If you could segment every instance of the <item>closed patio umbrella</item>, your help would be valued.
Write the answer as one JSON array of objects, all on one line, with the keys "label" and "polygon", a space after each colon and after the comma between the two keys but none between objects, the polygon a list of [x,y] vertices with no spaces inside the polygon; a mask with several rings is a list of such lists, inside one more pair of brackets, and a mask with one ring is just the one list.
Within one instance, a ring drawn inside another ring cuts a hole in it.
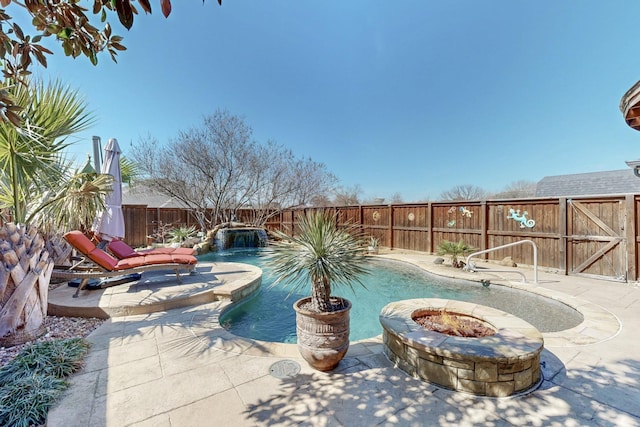
[{"label": "closed patio umbrella", "polygon": [[105,148],[105,157],[104,162],[101,168],[101,173],[112,175],[114,179],[113,186],[113,191],[106,196],[105,201],[105,210],[99,214],[94,223],[93,230],[97,235],[98,233],[103,240],[123,239],[125,233],[124,220],[122,209],[122,189],[121,184],[120,157],[121,151],[116,138],[110,138]]}]

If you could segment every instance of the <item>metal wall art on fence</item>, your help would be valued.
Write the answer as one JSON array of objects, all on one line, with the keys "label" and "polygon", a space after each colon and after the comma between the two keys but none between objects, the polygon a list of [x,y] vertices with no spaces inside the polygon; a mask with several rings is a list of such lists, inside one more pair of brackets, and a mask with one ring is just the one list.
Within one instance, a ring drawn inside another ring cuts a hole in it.
[{"label": "metal wall art on fence", "polygon": [[536,223],[534,219],[527,219],[528,212],[526,211],[523,212],[521,216],[520,210],[515,210],[511,208],[507,217],[509,219],[514,219],[515,221],[520,223],[520,228],[526,228],[524,227],[533,228]]},{"label": "metal wall art on fence", "polygon": [[[447,226],[450,228],[454,227],[456,223],[455,216],[456,210],[457,209],[453,206],[449,208],[447,212],[448,216],[448,219]],[[452,217],[453,214],[453,219]]]},{"label": "metal wall art on fence", "polygon": [[472,212],[465,207],[460,207],[459,210],[460,211],[462,216],[464,217],[471,218],[472,214]]},{"label": "metal wall art on fence", "polygon": [[460,212],[461,217],[464,222],[464,218],[471,218],[473,212],[465,207],[461,207],[457,208],[454,205],[447,210],[448,220],[447,225],[450,229],[456,225],[456,212]]}]

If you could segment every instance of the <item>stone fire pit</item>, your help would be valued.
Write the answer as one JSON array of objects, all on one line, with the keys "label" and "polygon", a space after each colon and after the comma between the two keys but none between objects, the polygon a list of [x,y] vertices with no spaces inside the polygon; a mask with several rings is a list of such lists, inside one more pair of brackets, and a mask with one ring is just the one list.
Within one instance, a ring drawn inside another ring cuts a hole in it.
[{"label": "stone fire pit", "polygon": [[[482,396],[504,397],[525,392],[538,386],[541,381],[540,356],[543,346],[542,334],[533,326],[521,319],[505,312],[477,304],[441,299],[412,299],[390,303],[381,310],[380,319],[382,325],[385,353],[396,366],[413,376],[443,387]],[[423,312],[444,310],[452,314],[472,317],[491,326],[496,331],[495,335],[479,338],[468,338],[448,335],[424,329],[413,320],[414,315]]]}]

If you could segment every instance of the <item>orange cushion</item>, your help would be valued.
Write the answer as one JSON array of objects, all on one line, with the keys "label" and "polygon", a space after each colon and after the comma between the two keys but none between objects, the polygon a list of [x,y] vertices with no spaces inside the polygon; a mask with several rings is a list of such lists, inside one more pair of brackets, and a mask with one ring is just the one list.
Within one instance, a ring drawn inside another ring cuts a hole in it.
[{"label": "orange cushion", "polygon": [[147,264],[164,264],[171,263],[173,262],[172,258],[170,254],[149,254],[144,256],[145,262]]},{"label": "orange cushion", "polygon": [[166,254],[159,254],[155,255],[149,255],[137,257],[132,257],[123,259],[119,261],[116,267],[117,270],[122,270],[147,265],[168,264],[172,263],[171,256]]},{"label": "orange cushion", "polygon": [[178,254],[172,253],[174,254],[171,254],[172,261],[175,263],[184,264],[195,264],[197,263],[197,259],[192,255],[182,254]]},{"label": "orange cushion", "polygon": [[168,247],[159,247],[157,248],[147,249],[139,251],[138,253],[146,255],[153,254],[174,254],[191,255],[195,255],[195,250],[191,248],[186,248],[180,247],[176,248]]},{"label": "orange cushion", "polygon": [[96,248],[96,247],[90,239],[85,236],[82,232],[78,231],[71,231],[64,235],[65,239],[80,252],[88,256],[91,251]]},{"label": "orange cushion", "polygon": [[159,247],[157,248],[145,249],[140,251],[140,253],[144,255],[155,254],[168,254],[172,253],[175,249],[174,248],[166,247]]},{"label": "orange cushion", "polygon": [[91,260],[97,264],[110,271],[115,270],[118,263],[118,260],[113,257],[104,251],[96,247],[87,255]]},{"label": "orange cushion", "polygon": [[176,248],[173,252],[170,253],[173,255],[194,255],[196,251],[192,248],[188,248],[178,247],[180,248]]},{"label": "orange cushion", "polygon": [[144,257],[140,256],[141,257],[132,257],[119,260],[116,266],[115,270],[125,270],[137,267],[144,266],[145,262]]}]

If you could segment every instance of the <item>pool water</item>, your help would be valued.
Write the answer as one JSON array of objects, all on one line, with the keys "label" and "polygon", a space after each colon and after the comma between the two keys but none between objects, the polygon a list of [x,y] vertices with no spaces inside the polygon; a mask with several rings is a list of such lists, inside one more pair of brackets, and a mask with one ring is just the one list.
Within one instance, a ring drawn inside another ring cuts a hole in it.
[{"label": "pool water", "polygon": [[[347,287],[336,287],[332,289],[334,295],[348,298],[352,303],[350,341],[373,337],[383,333],[378,317],[382,308],[390,302],[414,298],[439,298],[466,301],[488,306],[513,314],[525,320],[542,332],[553,332],[568,329],[578,325],[583,319],[580,313],[565,304],[527,292],[494,285],[484,285],[477,282],[449,279],[431,274],[413,265],[401,262],[378,259],[373,259],[370,269],[371,273],[363,278],[366,289],[356,284],[353,291]],[[220,322],[228,330],[238,336],[266,341],[296,343],[294,301],[309,295],[304,292],[290,293],[290,289],[279,286],[270,287],[273,278],[263,264],[261,249],[253,248],[210,253],[199,257],[200,261],[227,262],[239,262],[254,265],[263,269],[262,287],[255,295],[233,307],[222,316]]]}]

